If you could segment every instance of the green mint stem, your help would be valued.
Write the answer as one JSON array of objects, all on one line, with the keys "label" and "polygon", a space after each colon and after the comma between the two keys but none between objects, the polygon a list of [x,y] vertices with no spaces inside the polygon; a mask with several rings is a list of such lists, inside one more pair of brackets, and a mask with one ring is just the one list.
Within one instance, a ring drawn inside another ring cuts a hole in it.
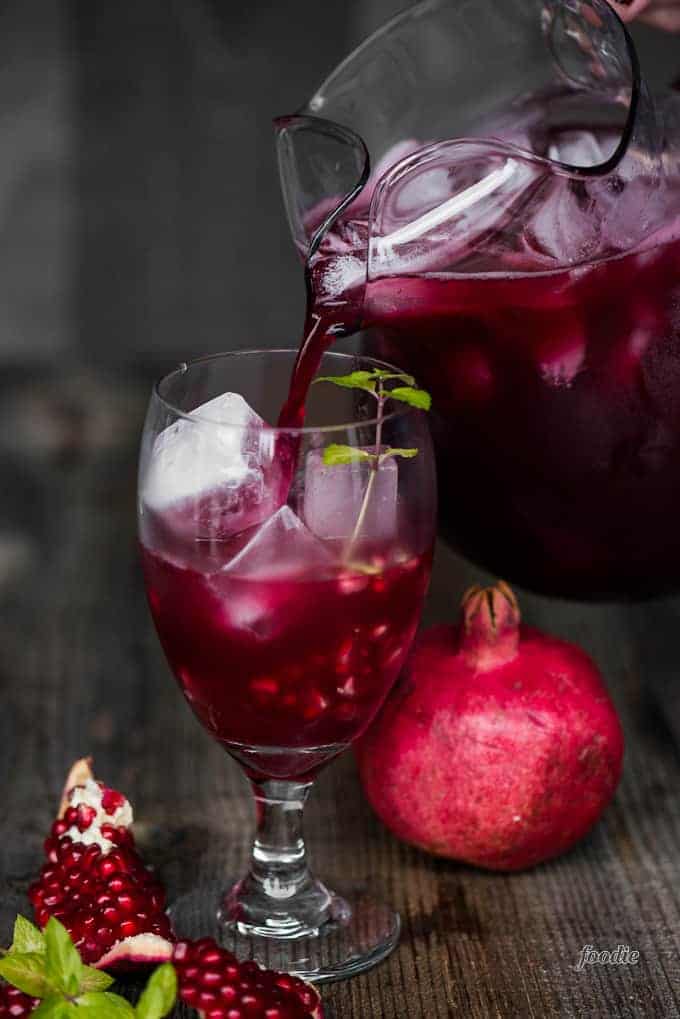
[{"label": "green mint stem", "polygon": [[376,430],[375,456],[370,461],[369,476],[359,513],[353,530],[345,550],[343,559],[347,562],[350,558],[352,550],[360,535],[368,509],[377,474],[380,467],[380,458],[382,435],[384,400],[383,382],[379,378],[378,383],[377,400],[378,404]]}]

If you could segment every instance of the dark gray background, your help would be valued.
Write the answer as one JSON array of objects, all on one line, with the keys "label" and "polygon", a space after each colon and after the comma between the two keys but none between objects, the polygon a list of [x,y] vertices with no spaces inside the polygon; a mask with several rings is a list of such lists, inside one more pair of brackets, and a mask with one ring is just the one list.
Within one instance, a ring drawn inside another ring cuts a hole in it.
[{"label": "dark gray background", "polygon": [[[295,343],[302,318],[303,281],[285,225],[274,160],[271,118],[297,108],[350,47],[405,4],[400,0],[306,0],[246,3],[223,0],[122,0],[114,5],[83,0],[7,0],[0,15],[0,361],[48,358],[75,351],[93,362],[140,359],[156,361],[241,345]],[[647,74],[658,83],[680,75],[679,40],[639,26],[635,31]]]}]

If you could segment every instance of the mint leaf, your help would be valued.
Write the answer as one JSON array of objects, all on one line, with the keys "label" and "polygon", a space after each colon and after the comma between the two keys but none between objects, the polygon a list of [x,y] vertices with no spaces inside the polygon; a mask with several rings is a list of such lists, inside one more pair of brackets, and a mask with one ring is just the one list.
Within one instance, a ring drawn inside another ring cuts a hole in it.
[{"label": "mint leaf", "polygon": [[412,406],[429,412],[431,405],[431,396],[427,391],[409,386],[404,387],[397,387],[387,392],[386,397],[404,402]]},{"label": "mint leaf", "polygon": [[331,443],[323,449],[323,463],[327,466],[333,466],[363,461],[369,461],[373,460],[375,455],[363,449],[346,445],[335,444]]},{"label": "mint leaf", "polygon": [[360,389],[371,393],[375,393],[375,372],[364,370],[359,370],[343,376],[325,376],[314,379],[314,384],[321,382],[329,382],[338,386],[355,389]]},{"label": "mint leaf", "polygon": [[404,386],[415,386],[415,378],[412,376],[405,373],[374,369],[372,374],[375,379],[386,380],[398,380],[402,382]]},{"label": "mint leaf", "polygon": [[132,1005],[125,999],[118,995],[111,993],[88,993],[77,998],[77,1006],[74,1010],[74,1019],[135,1019],[135,1011]]},{"label": "mint leaf", "polygon": [[83,965],[78,952],[65,928],[55,917],[51,917],[44,931],[46,948],[46,973],[54,988],[62,991],[67,995],[72,996],[78,993]]},{"label": "mint leaf", "polygon": [[54,995],[60,988],[50,978],[46,970],[46,962],[44,954],[40,953],[7,954],[0,962],[0,975],[9,983],[23,992],[33,997],[44,998]]},{"label": "mint leaf", "polygon": [[72,1003],[65,1001],[63,997],[53,997],[44,1000],[31,1014],[31,1019],[76,1019],[78,1012],[77,1006]]},{"label": "mint leaf", "polygon": [[83,993],[90,992],[98,992],[107,990],[114,982],[114,978],[105,972],[88,966],[83,966],[78,990]]},{"label": "mint leaf", "polygon": [[380,462],[387,458],[392,457],[412,458],[418,455],[418,448],[400,448],[386,447],[380,455]]},{"label": "mint leaf", "polygon": [[45,953],[45,939],[43,933],[34,925],[28,920],[19,914],[15,921],[12,946],[9,950],[10,953]]},{"label": "mint leaf", "polygon": [[140,1019],[163,1019],[172,1009],[176,999],[177,991],[177,977],[174,967],[169,963],[165,963],[157,968],[152,975],[136,1006],[136,1016]]}]

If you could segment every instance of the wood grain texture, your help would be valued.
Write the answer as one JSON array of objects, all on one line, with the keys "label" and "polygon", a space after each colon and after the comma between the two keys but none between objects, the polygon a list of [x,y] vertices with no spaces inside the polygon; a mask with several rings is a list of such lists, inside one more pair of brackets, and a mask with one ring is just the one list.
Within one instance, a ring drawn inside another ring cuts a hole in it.
[{"label": "wood grain texture", "polygon": [[[0,844],[0,937],[6,941],[13,912],[24,907],[23,892],[40,859],[40,844],[52,817],[67,764],[82,753],[94,753],[100,773],[135,799],[143,848],[174,896],[202,883],[211,894],[246,865],[252,818],[248,791],[236,768],[200,729],[181,698],[159,650],[144,603],[134,536],[135,453],[148,388],[145,374],[97,373],[74,364],[59,374],[11,373],[0,388],[0,403],[11,417],[0,441],[0,466],[6,490],[0,527],[0,676],[5,710],[0,714],[0,773],[3,779],[3,838]],[[668,1017],[679,1014],[680,956],[679,768],[674,711],[678,693],[672,666],[680,607],[675,600],[633,607],[563,603],[522,595],[526,618],[585,646],[600,662],[623,717],[627,738],[626,772],[615,802],[585,843],[563,858],[526,874],[493,875],[430,858],[395,841],[372,815],[361,794],[350,754],[323,774],[308,809],[308,838],[317,870],[332,882],[368,882],[402,910],[405,931],[400,948],[388,962],[364,977],[323,989],[330,1014],[338,1019],[449,1017]],[[426,617],[428,621],[450,619],[462,589],[479,574],[441,547]],[[620,942],[640,952],[638,966],[574,968],[584,944],[613,949]],[[650,648],[658,648],[658,674]]]}]

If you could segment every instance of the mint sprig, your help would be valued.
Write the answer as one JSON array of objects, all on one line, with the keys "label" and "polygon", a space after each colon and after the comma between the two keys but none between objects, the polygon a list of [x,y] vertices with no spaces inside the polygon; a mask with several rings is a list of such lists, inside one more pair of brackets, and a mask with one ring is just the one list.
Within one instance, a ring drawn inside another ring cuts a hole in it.
[{"label": "mint sprig", "polygon": [[[385,460],[391,457],[412,458],[418,454],[418,448],[382,448],[382,431],[384,419],[384,406],[387,399],[394,399],[427,412],[431,406],[431,398],[428,392],[416,386],[414,377],[405,373],[375,369],[357,371],[341,376],[319,376],[313,383],[326,382],[345,388],[362,390],[372,395],[377,400],[376,437],[374,451],[346,445],[332,443],[325,447],[323,453],[324,466],[338,466],[361,462],[368,462],[370,473],[357,520],[344,552],[344,560],[349,563],[353,547],[360,536],[378,471]],[[401,384],[387,391],[384,386],[387,381],[396,381]]]},{"label": "mint sprig", "polygon": [[40,1000],[40,1006],[31,1014],[38,1019],[163,1019],[171,1010],[176,999],[177,981],[173,965],[164,963],[154,971],[136,1007],[122,997],[108,990],[114,980],[109,974],[84,964],[63,925],[55,917],[51,918],[43,932],[20,915],[15,922],[12,946],[0,960],[0,976],[26,994]]},{"label": "mint sprig", "polygon": [[323,460],[324,466],[336,466],[356,462],[376,463],[378,467],[387,459],[397,456],[405,458],[412,458],[418,454],[417,448],[399,448],[387,447],[379,453],[373,452],[357,447],[339,444],[330,444],[324,448]]},{"label": "mint sprig", "polygon": [[[375,396],[382,395],[386,399],[395,399],[427,412],[431,406],[431,397],[428,392],[417,387],[413,376],[403,373],[375,369],[373,370],[360,370],[341,376],[320,376],[315,379],[313,383],[328,382],[340,387],[363,390]],[[399,381],[402,385],[385,391],[382,384],[391,380]]]},{"label": "mint sprig", "polygon": [[26,953],[19,955],[9,955],[4,959],[0,961],[0,976],[24,993],[36,998],[45,998],[55,993],[54,985],[46,973],[44,955],[35,953]]}]

